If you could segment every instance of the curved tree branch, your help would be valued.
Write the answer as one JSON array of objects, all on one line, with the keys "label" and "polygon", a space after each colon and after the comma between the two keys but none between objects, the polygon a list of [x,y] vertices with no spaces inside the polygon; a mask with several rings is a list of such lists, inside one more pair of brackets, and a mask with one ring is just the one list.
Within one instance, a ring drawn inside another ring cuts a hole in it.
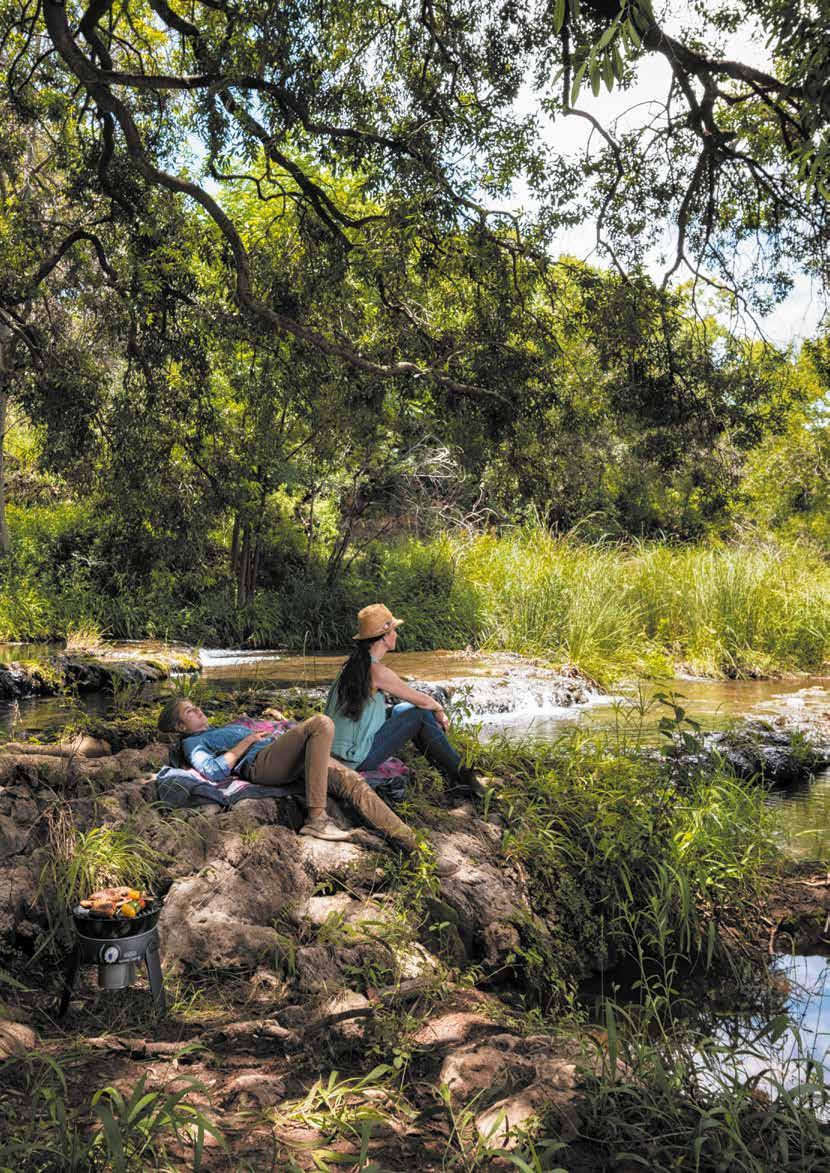
[{"label": "curved tree branch", "polygon": [[498,392],[477,385],[459,381],[433,368],[406,361],[384,364],[370,359],[351,346],[328,337],[261,302],[253,292],[249,257],[239,233],[230,218],[213,197],[196,183],[177,177],[155,166],[148,157],[135,121],[128,109],[101,80],[101,73],[80,50],[69,29],[64,4],[56,0],[44,0],[44,14],[50,38],[67,66],[83,85],[101,110],[112,114],[121,129],[130,155],[139,171],[149,183],[190,198],[205,210],[230,247],[236,276],[236,295],[243,308],[262,325],[294,336],[326,354],[344,361],[356,370],[382,378],[413,377],[430,379],[452,393],[505,399]]},{"label": "curved tree branch", "polygon": [[25,283],[25,293],[15,299],[4,299],[4,304],[8,306],[21,305],[30,299],[34,291],[54,269],[65,255],[78,241],[85,240],[93,245],[100,267],[112,281],[116,281],[116,275],[109,263],[102,243],[96,235],[87,229],[76,229],[69,234],[52,254],[44,260],[35,273]]}]

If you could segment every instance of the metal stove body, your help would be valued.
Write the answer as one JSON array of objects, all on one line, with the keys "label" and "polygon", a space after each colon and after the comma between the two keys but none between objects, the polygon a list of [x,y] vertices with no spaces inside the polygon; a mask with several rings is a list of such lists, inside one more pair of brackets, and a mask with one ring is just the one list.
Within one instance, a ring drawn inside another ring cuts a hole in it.
[{"label": "metal stove body", "polygon": [[156,1013],[161,1016],[167,1011],[160,960],[157,922],[161,911],[161,904],[155,903],[133,920],[122,918],[91,918],[85,910],[78,907],[72,910],[76,933],[74,946],[67,960],[63,982],[63,990],[58,1013],[60,1017],[66,1013],[79,968],[83,965],[98,965],[98,987],[108,990],[118,990],[128,988],[136,979],[138,966],[144,962]]}]

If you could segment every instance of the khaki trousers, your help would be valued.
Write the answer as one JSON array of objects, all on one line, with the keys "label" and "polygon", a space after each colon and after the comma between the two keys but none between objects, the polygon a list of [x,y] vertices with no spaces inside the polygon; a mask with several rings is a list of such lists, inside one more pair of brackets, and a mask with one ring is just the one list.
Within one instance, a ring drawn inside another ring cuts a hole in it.
[{"label": "khaki trousers", "polygon": [[256,755],[250,777],[253,783],[263,786],[282,786],[297,781],[305,772],[305,797],[309,816],[325,814],[327,792],[348,801],[371,826],[403,846],[413,848],[416,842],[412,832],[357,773],[330,757],[335,725],[329,716],[318,714],[296,725]]}]

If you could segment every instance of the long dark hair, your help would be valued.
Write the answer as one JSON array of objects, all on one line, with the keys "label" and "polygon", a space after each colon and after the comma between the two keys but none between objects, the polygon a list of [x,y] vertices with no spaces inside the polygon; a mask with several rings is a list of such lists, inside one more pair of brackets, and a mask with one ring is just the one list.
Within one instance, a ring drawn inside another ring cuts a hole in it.
[{"label": "long dark hair", "polygon": [[358,720],[372,692],[371,673],[372,660],[370,652],[372,647],[381,637],[355,641],[355,647],[342,669],[336,683],[337,708],[350,720]]},{"label": "long dark hair", "polygon": [[179,733],[178,741],[172,742],[168,757],[170,765],[180,768],[189,764],[183,749],[183,743],[185,735],[179,728],[179,709],[185,698],[179,696],[172,699],[162,710],[158,719],[158,727],[160,731],[168,733]]}]

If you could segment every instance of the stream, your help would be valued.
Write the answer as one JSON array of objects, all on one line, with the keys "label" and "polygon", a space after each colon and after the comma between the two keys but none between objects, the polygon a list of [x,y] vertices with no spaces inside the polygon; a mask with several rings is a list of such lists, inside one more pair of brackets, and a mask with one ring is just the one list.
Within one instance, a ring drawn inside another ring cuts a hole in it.
[{"label": "stream", "polygon": [[[647,744],[659,742],[658,722],[667,709],[653,701],[654,693],[675,694],[690,716],[711,731],[743,717],[773,718],[781,714],[793,718],[817,716],[830,710],[830,677],[802,677],[788,680],[734,681],[684,678],[619,687],[612,696],[584,689],[578,682],[566,696],[551,672],[513,655],[471,656],[465,653],[440,651],[425,653],[394,653],[385,660],[404,679],[451,683],[460,718],[480,725],[480,736],[550,741],[573,729],[611,733]],[[197,688],[220,693],[232,689],[297,687],[322,691],[331,683],[343,661],[343,654],[290,655],[274,650],[203,649],[199,653],[202,669]],[[795,855],[816,858],[830,849],[830,770],[826,770],[807,786],[770,793],[769,802],[779,810],[782,837]],[[54,731],[70,720],[78,705],[97,716],[105,716],[114,702],[109,692],[87,692],[78,701],[62,696],[0,702],[0,735],[22,737]],[[0,645],[0,663],[16,660],[44,660],[62,648],[43,644]],[[167,646],[150,641],[127,641],[112,645],[107,654],[126,658],[154,654]],[[146,687],[146,696],[170,691],[175,682]]]},{"label": "stream", "polygon": [[[773,718],[781,714],[794,718],[816,716],[830,710],[830,679],[820,677],[770,681],[723,681],[684,679],[619,687],[614,697],[587,690],[578,682],[563,691],[549,672],[512,655],[476,656],[453,652],[405,653],[390,654],[385,662],[406,679],[450,683],[460,717],[480,726],[480,736],[551,740],[573,729],[602,732],[653,744],[659,740],[657,724],[666,709],[653,701],[654,693],[676,693],[688,714],[706,730],[717,729],[743,717]],[[757,1020],[735,1018],[729,1031],[719,1029],[716,1037],[724,1052],[720,1076],[727,1077],[732,1067],[744,1077],[757,1075],[761,1085],[770,1070],[791,1088],[802,1081],[807,1060],[830,1063],[830,971],[826,957],[782,955],[774,962],[788,986],[787,1010],[792,1026],[749,1047],[746,1041],[760,1029]],[[290,655],[279,651],[200,650],[202,673],[196,688],[220,692],[232,689],[297,687],[322,691],[333,681],[344,655]],[[830,846],[830,769],[805,786],[769,794],[768,801],[777,811],[782,839],[790,853],[807,858],[826,857]],[[23,737],[62,727],[81,703],[86,711],[104,716],[114,701],[109,693],[86,693],[80,701],[64,697],[38,698],[0,704],[0,734]],[[44,645],[0,645],[0,661],[42,660],[59,649]],[[162,646],[137,642],[114,645],[116,653],[125,656],[151,655]],[[147,687],[146,696],[171,689],[169,683]]]}]

